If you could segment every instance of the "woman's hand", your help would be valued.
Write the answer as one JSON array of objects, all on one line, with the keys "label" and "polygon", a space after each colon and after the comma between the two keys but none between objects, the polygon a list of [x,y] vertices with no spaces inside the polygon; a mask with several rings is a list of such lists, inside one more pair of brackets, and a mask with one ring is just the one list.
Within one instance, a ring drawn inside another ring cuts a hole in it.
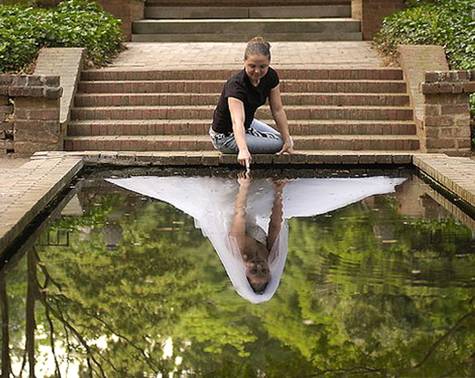
[{"label": "woman's hand", "polygon": [[238,178],[237,180],[241,188],[242,187],[249,187],[251,183],[251,176],[250,172],[245,171],[241,171],[239,172],[238,173]]},{"label": "woman's hand", "polygon": [[276,192],[282,192],[283,189],[288,182],[290,180],[283,178],[285,179],[272,179],[272,181],[274,188]]},{"label": "woman's hand", "polygon": [[293,141],[290,137],[286,139],[285,138],[284,143],[282,149],[276,154],[292,154],[296,153],[293,147]]},{"label": "woman's hand", "polygon": [[247,148],[245,149],[240,149],[238,155],[237,159],[239,164],[243,166],[247,169],[251,166],[250,165],[252,159],[251,154],[250,154],[248,149]]}]

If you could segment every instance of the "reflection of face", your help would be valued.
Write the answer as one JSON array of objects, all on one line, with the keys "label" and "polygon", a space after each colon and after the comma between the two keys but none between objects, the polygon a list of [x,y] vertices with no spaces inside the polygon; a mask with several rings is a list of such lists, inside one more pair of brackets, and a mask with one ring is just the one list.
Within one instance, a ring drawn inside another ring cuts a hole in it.
[{"label": "reflection of face", "polygon": [[267,261],[259,258],[254,259],[245,262],[246,270],[246,276],[251,286],[256,293],[262,293],[265,289],[271,278],[269,267]]},{"label": "reflection of face", "polygon": [[244,65],[245,71],[248,76],[251,80],[251,81],[255,83],[260,81],[260,79],[266,75],[268,71],[270,62],[269,58],[263,55],[259,54],[249,55],[246,60],[245,58]]}]

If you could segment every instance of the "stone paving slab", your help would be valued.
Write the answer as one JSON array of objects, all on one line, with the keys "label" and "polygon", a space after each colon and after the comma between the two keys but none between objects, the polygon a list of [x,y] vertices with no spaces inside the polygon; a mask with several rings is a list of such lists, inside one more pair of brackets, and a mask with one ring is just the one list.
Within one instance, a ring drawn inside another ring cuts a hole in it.
[{"label": "stone paving slab", "polygon": [[415,154],[413,157],[413,164],[440,184],[453,193],[475,208],[475,161],[469,158],[457,157],[449,157],[444,154]]},{"label": "stone paving slab", "polygon": [[[198,43],[148,43],[132,42],[125,44],[127,48],[105,69],[111,70],[176,69],[208,69],[241,68],[246,43],[223,43],[219,42],[213,43],[208,42]],[[384,66],[383,60],[371,46],[371,42],[364,41],[344,42],[326,41],[322,42],[271,42],[272,66],[279,68],[371,68]]]},{"label": "stone paving slab", "polygon": [[33,220],[47,205],[69,182],[83,166],[82,158],[69,157],[65,156],[43,160],[32,160],[16,168],[0,168],[0,255],[25,229]]}]

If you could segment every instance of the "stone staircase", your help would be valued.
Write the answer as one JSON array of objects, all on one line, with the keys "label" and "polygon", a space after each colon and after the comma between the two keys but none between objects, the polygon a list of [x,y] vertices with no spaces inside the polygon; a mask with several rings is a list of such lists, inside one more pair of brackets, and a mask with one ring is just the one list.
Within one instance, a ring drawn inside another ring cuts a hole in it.
[{"label": "stone staircase", "polygon": [[[160,151],[208,151],[213,149],[208,134],[214,108],[225,81],[235,70],[180,70],[124,71],[102,69],[83,71],[71,116],[65,146],[65,150]],[[278,69],[281,80],[281,90],[291,132],[297,150],[350,150],[415,151],[419,149],[419,142],[402,71],[397,68],[373,68],[369,69]],[[257,114],[257,118],[274,125],[268,105],[262,107]]]},{"label": "stone staircase", "polygon": [[147,0],[145,6],[145,19],[133,23],[133,30],[132,41],[137,42],[244,42],[259,34],[270,41],[349,41],[362,40],[360,21],[351,18],[351,0],[290,0],[286,1],[272,0],[262,0],[257,7],[256,2],[244,1],[239,2],[227,0],[190,0],[186,1],[174,0]]}]

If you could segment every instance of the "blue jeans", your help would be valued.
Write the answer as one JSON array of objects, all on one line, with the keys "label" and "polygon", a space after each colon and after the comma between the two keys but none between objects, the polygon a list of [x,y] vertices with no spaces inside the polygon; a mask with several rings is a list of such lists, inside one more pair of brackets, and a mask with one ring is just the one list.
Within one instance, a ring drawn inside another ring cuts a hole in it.
[{"label": "blue jeans", "polygon": [[[250,126],[246,131],[245,136],[246,143],[250,153],[265,154],[271,154],[279,152],[283,146],[283,140],[279,132],[274,129],[263,122],[254,119]],[[221,152],[227,154],[237,154],[239,150],[233,133],[228,135],[216,132],[210,127],[209,133],[214,147]]]}]

